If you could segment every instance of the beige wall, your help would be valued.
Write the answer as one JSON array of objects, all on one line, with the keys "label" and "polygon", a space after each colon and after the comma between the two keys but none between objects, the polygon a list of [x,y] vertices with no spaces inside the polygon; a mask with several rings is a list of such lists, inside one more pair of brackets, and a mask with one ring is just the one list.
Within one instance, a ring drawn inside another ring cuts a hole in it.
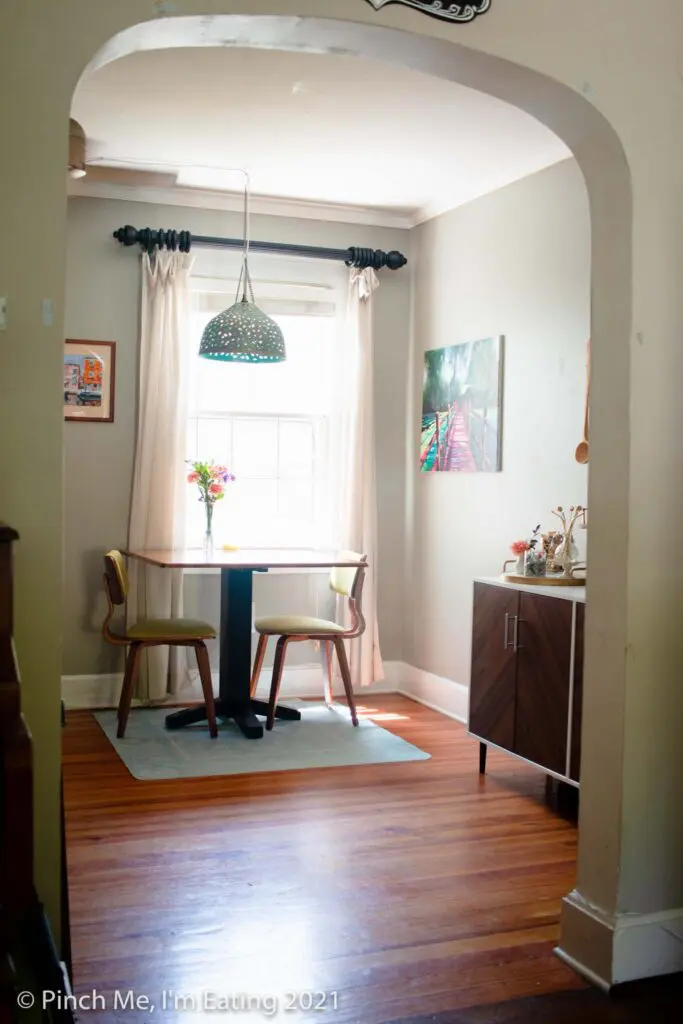
[{"label": "beige wall", "polygon": [[[63,624],[63,675],[72,676],[107,674],[121,669],[121,652],[102,641],[101,624],[106,606],[102,590],[102,552],[113,546],[125,546],[135,443],[140,271],[137,250],[125,250],[111,238],[113,229],[129,223],[139,227],[173,227],[199,234],[241,235],[240,214],[93,198],[71,198],[68,203],[67,244],[66,337],[117,342],[116,409],[114,424],[65,423],[65,582]],[[407,268],[395,272],[383,271],[375,303],[375,373],[378,512],[380,524],[378,562],[380,637],[385,659],[402,658],[402,604],[405,461],[403,438],[404,406],[395,396],[405,393],[409,348],[410,272]],[[351,245],[408,251],[409,231],[256,215],[251,219],[252,238],[345,248]],[[331,613],[324,579],[301,575],[255,579],[255,599],[259,615],[291,611]],[[311,284],[329,278],[329,265],[319,261],[284,262],[255,254],[252,263],[258,296],[258,268],[285,281],[302,273]],[[185,586],[187,614],[200,613],[218,623],[218,580],[189,575]],[[222,267],[221,258],[198,249],[196,270],[202,275]],[[309,645],[297,645],[288,656],[288,664],[311,663],[316,657]],[[216,644],[211,657],[217,663]]]},{"label": "beige wall", "polygon": [[[5,243],[0,249],[0,294],[9,296],[9,326],[0,343],[0,474],[4,517],[19,528],[16,636],[23,677],[23,701],[35,741],[37,884],[54,920],[58,920],[59,701],[62,609],[62,414],[59,387],[64,322],[65,168],[70,100],[79,76],[95,54],[100,63],[137,48],[171,45],[254,45],[345,52],[398,63],[502,97],[538,117],[570,146],[587,181],[592,219],[592,278],[593,398],[589,504],[591,511],[591,579],[587,627],[578,892],[563,919],[563,952],[607,980],[683,966],[683,949],[669,921],[683,915],[683,833],[676,810],[683,802],[681,586],[677,560],[652,556],[653,540],[676,538],[680,519],[683,350],[680,342],[683,266],[683,138],[680,131],[680,77],[683,7],[678,0],[661,0],[654,15],[622,0],[527,0],[492,4],[490,12],[469,26],[455,26],[393,3],[377,11],[363,0],[178,0],[168,20],[147,0],[97,4],[89,0],[27,0],[0,6],[0,68],[3,95],[12,98],[0,106],[0,217]],[[635,953],[627,963],[614,929],[637,922],[630,930]],[[42,323],[43,299],[54,302],[53,323]]]},{"label": "beige wall", "polygon": [[[590,227],[586,187],[575,161],[569,159],[417,227],[413,240],[415,401],[419,418],[424,350],[498,334],[505,335],[502,472],[494,474],[419,473],[418,427],[413,433],[411,451],[414,496],[412,583],[407,602],[407,661],[417,667],[462,684],[469,685],[472,588],[474,576],[499,574],[512,540],[527,536],[539,521],[546,530],[560,525],[549,513],[556,505],[586,504],[587,468],[576,463],[573,453],[582,431],[586,349],[590,326]],[[577,532],[577,540],[585,552],[584,536]]]}]

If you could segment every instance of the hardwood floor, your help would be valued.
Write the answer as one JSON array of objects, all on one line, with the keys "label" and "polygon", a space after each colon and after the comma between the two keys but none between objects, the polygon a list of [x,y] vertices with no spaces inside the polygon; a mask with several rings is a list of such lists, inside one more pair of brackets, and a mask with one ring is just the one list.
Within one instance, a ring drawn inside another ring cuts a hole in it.
[{"label": "hardwood floor", "polygon": [[[474,1009],[542,994],[585,989],[582,981],[554,955],[561,897],[574,887],[576,827],[546,805],[544,775],[492,750],[486,778],[478,776],[478,747],[462,726],[401,697],[360,700],[359,711],[433,755],[429,761],[141,783],[131,777],[89,712],[69,713],[64,734],[64,764],[75,991],[104,993],[109,1009],[86,1015],[89,1021],[190,1021],[194,1015],[174,1010],[171,995],[162,1010],[162,992],[252,998],[253,1014],[231,1010],[240,1019],[334,1020],[335,1024],[385,1024],[401,1020],[476,1022],[519,1018],[470,1016]],[[327,1012],[286,1013],[286,993],[328,992]],[[154,1015],[112,1009],[114,989],[148,996],[157,1007]],[[265,996],[277,1001],[278,1014],[268,1012]]]},{"label": "hardwood floor", "polygon": [[392,1022],[392,1024],[667,1024],[679,1021],[683,999],[683,976],[678,975],[621,986],[608,996],[594,988],[556,993],[418,1018],[412,1017]]}]

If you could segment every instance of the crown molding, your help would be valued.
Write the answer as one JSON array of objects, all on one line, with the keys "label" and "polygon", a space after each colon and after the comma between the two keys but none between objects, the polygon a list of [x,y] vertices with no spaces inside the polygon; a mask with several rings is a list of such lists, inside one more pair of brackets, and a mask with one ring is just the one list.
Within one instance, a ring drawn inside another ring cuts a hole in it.
[{"label": "crown molding", "polygon": [[[99,198],[162,205],[242,212],[243,199],[241,194],[191,188],[130,185],[84,179],[68,179],[67,192],[69,197]],[[252,196],[249,201],[252,214],[257,214],[408,230],[418,224],[417,211],[395,213],[381,209],[338,204],[328,204],[302,200]]]}]

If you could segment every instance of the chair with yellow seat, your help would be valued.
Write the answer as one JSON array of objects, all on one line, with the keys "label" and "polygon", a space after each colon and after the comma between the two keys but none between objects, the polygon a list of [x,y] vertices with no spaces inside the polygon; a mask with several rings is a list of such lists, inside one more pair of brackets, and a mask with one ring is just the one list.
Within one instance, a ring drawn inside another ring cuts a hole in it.
[{"label": "chair with yellow seat", "polygon": [[104,582],[108,603],[108,611],[103,624],[103,636],[109,643],[130,648],[126,658],[124,678],[118,709],[117,738],[124,738],[131,701],[139,670],[140,657],[144,648],[161,645],[194,647],[204,699],[211,738],[218,736],[209,658],[205,641],[216,637],[216,630],[207,622],[186,618],[164,619],[141,619],[122,633],[113,632],[110,626],[115,607],[124,605],[128,595],[129,585],[128,576],[123,557],[119,551],[113,550],[104,555],[105,572]]},{"label": "chair with yellow seat", "polygon": [[266,729],[272,730],[275,718],[275,712],[287,646],[291,641],[317,640],[325,645],[327,668],[327,677],[325,681],[325,697],[328,704],[332,704],[332,651],[336,651],[341,675],[354,726],[359,725],[345,645],[345,641],[360,637],[365,630],[365,620],[362,614],[361,603],[362,591],[367,563],[367,556],[344,550],[340,555],[340,560],[360,562],[358,567],[332,567],[329,578],[329,588],[338,594],[348,598],[350,617],[349,629],[333,621],[313,617],[285,615],[260,618],[255,621],[255,628],[259,635],[257,650],[251,680],[251,696],[255,694],[265,655],[269,638],[278,635],[271,684]]}]

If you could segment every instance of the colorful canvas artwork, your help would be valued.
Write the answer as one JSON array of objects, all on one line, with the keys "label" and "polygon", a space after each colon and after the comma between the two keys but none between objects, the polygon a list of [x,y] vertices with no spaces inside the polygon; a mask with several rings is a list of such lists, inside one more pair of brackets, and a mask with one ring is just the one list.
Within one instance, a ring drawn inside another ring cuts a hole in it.
[{"label": "colorful canvas artwork", "polygon": [[80,355],[65,356],[64,365],[64,399],[65,405],[83,405],[100,407],[102,403],[102,387],[103,369],[101,360],[96,357]]},{"label": "colorful canvas artwork", "polygon": [[115,342],[95,342],[67,340],[65,344],[63,370],[63,398],[65,419],[112,422],[114,411],[114,398]]},{"label": "colorful canvas artwork", "polygon": [[420,465],[421,472],[496,472],[501,470],[502,434],[502,385],[504,337],[496,336],[479,340],[426,351],[424,357],[423,396]]}]

